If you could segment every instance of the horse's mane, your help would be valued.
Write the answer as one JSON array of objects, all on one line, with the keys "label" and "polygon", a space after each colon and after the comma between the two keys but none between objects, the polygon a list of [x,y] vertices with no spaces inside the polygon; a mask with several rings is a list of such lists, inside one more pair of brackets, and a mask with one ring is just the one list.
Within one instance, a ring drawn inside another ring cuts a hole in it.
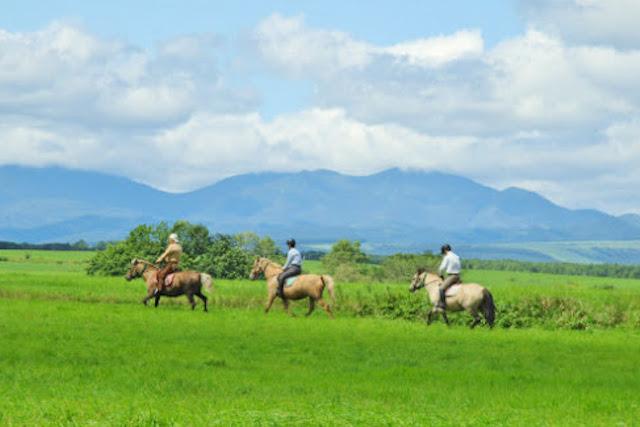
[{"label": "horse's mane", "polygon": [[151,262],[143,259],[139,259],[137,258],[133,260],[139,262],[140,262],[155,268],[159,268],[158,266]]},{"label": "horse's mane", "polygon": [[428,274],[439,275],[435,271],[426,269],[427,268],[421,267],[417,270],[416,274],[420,275],[426,272]]},{"label": "horse's mane", "polygon": [[271,264],[272,265],[282,268],[282,265],[279,264],[270,260],[270,259],[265,257],[261,257],[259,258],[267,262],[267,265]]}]

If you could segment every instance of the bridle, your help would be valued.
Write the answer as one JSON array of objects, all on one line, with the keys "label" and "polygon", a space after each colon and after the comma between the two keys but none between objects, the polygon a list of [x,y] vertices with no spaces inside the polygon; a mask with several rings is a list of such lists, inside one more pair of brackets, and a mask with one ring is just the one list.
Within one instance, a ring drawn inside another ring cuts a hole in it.
[{"label": "bridle", "polygon": [[[426,287],[427,285],[426,281],[427,279],[428,273],[426,272],[425,271],[424,276],[419,286],[414,287],[414,291],[416,291]],[[429,282],[428,284],[429,284],[437,282],[437,279],[434,280]]]},{"label": "bridle", "polygon": [[266,270],[266,269],[271,263],[271,262],[265,259],[263,260],[266,261],[266,262],[263,267],[259,265],[258,266],[255,272],[253,270],[252,273],[254,276],[258,274],[264,274]]},{"label": "bridle", "polygon": [[143,269],[138,273],[138,276],[131,276],[134,277],[142,277],[144,273],[147,269],[147,268],[151,263],[146,261],[140,260],[139,260],[135,263],[140,263],[141,261],[144,265]]}]

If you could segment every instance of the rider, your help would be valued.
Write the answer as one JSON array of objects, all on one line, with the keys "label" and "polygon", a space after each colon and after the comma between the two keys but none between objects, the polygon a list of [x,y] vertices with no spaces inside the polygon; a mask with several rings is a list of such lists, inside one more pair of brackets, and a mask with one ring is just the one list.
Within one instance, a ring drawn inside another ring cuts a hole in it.
[{"label": "rider", "polygon": [[[441,253],[444,257],[438,270],[439,274],[444,278],[443,282],[439,288],[440,295],[440,299],[437,306],[441,308],[445,308],[445,293],[448,288],[460,280],[461,267],[460,258],[452,250],[450,244],[444,244],[441,248]],[[446,279],[442,276],[444,272],[448,273]]]},{"label": "rider", "polygon": [[301,274],[302,256],[299,251],[295,248],[296,242],[294,238],[289,238],[286,243],[289,249],[286,262],[283,268],[283,272],[278,275],[278,288],[276,294],[277,296],[284,297],[283,289],[286,279],[290,277],[296,276]]},{"label": "rider", "polygon": [[166,260],[167,264],[158,273],[156,286],[158,291],[161,291],[164,285],[164,280],[167,275],[177,270],[179,265],[180,260],[182,253],[182,248],[179,242],[177,234],[173,233],[169,235],[169,244],[165,252],[156,260],[156,264]]}]

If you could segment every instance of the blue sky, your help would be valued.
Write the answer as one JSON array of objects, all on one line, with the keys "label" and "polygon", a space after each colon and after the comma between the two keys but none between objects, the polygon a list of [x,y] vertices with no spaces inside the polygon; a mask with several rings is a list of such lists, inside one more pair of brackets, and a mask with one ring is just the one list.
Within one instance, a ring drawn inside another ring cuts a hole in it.
[{"label": "blue sky", "polygon": [[0,7],[0,164],[53,165],[114,173],[169,191],[190,191],[235,174],[264,171],[292,171],[323,168],[360,176],[393,167],[435,170],[462,175],[495,188],[517,186],[535,191],[569,208],[595,208],[616,214],[640,211],[640,173],[636,169],[640,155],[640,25],[640,3],[634,0],[390,1],[141,1],[113,2],[4,0]]}]

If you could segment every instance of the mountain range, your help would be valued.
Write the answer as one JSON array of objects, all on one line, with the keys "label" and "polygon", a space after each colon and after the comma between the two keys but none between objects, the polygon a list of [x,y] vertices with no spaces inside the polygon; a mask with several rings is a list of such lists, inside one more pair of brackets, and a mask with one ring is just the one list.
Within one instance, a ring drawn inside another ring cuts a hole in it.
[{"label": "mountain range", "polygon": [[[269,235],[278,242],[290,236],[296,237],[303,249],[327,249],[339,239],[360,240],[368,253],[383,253],[436,251],[443,242],[467,249],[469,257],[512,257],[516,259],[554,260],[538,251],[528,249],[527,242],[624,241],[640,240],[640,216],[632,214],[613,216],[597,210],[573,210],[558,206],[536,193],[518,188],[499,190],[484,186],[464,177],[436,172],[394,169],[367,176],[349,176],[326,170],[307,171],[292,173],[259,173],[234,176],[198,190],[179,194],[164,192],[119,176],[54,167],[36,168],[11,166],[0,166],[0,240],[29,243],[119,240],[125,238],[130,230],[142,223],[172,222],[179,219],[206,225],[212,232],[231,233],[251,231],[263,236]],[[615,260],[615,255],[603,249],[600,259],[592,257],[594,262]],[[640,255],[640,246],[637,252],[627,253],[627,258]]]}]

